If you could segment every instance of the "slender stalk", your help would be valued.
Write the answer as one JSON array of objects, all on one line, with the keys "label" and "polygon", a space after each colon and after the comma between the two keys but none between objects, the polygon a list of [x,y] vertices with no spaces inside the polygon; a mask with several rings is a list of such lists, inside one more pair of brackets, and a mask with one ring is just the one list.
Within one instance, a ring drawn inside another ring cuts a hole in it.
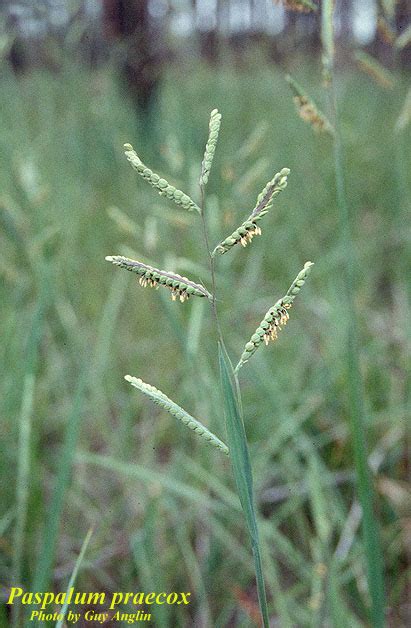
[{"label": "slender stalk", "polygon": [[[18,462],[16,499],[17,503],[16,523],[14,534],[13,579],[17,586],[20,586],[22,577],[22,569],[24,542],[28,508],[30,477],[30,444],[31,424],[34,395],[34,387],[35,379],[34,374],[30,372],[25,376],[23,390],[23,395],[21,412],[19,422]],[[13,604],[12,625],[16,627],[20,626],[21,614],[21,606],[17,604]]]},{"label": "slender stalk", "polygon": [[326,63],[325,67],[329,84],[329,103],[334,129],[334,155],[337,202],[340,223],[341,247],[344,252],[344,260],[342,270],[344,295],[342,317],[345,327],[348,392],[348,397],[354,458],[357,478],[357,490],[363,513],[363,534],[368,576],[368,584],[371,601],[371,622],[374,628],[379,628],[385,625],[384,613],[385,603],[383,569],[383,563],[377,521],[374,515],[375,496],[367,459],[367,446],[365,432],[364,392],[359,358],[358,323],[354,300],[356,267],[355,252],[351,219],[346,192],[342,145],[335,85],[334,68],[334,45],[332,28],[333,10],[332,0],[324,2],[323,13],[326,17],[323,27],[323,42]]},{"label": "slender stalk", "polygon": [[[230,455],[235,479],[245,520],[250,536],[253,556],[258,597],[261,617],[264,628],[269,628],[269,620],[264,579],[262,565],[258,530],[254,504],[252,482],[252,472],[242,414],[241,405],[241,396],[238,378],[233,369],[227,353],[225,347],[218,315],[216,300],[215,260],[210,249],[208,231],[205,216],[205,197],[204,186],[201,184],[201,216],[204,240],[208,255],[212,285],[212,309],[219,341],[219,358],[225,399],[225,412],[229,414],[231,418],[226,424],[230,445]],[[236,442],[232,450],[231,445]],[[240,449],[241,455],[237,454]]]},{"label": "slender stalk", "polygon": [[210,248],[208,230],[205,215],[205,194],[204,185],[200,185],[201,195],[201,217],[204,241],[209,263],[212,285],[212,309],[218,335],[219,341],[224,345],[222,333],[218,315],[216,299],[216,286],[215,265],[215,261]]}]

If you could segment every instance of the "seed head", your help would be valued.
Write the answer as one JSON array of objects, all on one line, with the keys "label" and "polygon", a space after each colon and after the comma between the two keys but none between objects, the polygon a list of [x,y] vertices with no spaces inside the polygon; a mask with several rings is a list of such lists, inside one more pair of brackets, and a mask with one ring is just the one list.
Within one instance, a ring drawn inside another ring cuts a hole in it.
[{"label": "seed head", "polygon": [[209,135],[201,167],[200,186],[204,186],[207,184],[216,147],[221,123],[221,115],[216,108],[211,112],[209,126]]},{"label": "seed head", "polygon": [[214,434],[199,421],[193,417],[161,391],[155,387],[142,381],[141,379],[126,374],[125,378],[130,384],[148,396],[155,403],[160,406],[191,429],[199,436],[204,439],[210,444],[226,454],[229,453],[228,447]]},{"label": "seed head", "polygon": [[278,333],[287,323],[289,319],[289,311],[296,296],[299,292],[304,284],[313,264],[311,261],[306,263],[291,285],[286,294],[283,298],[276,302],[274,306],[269,309],[248,343],[246,344],[239,362],[234,370],[238,371],[244,363],[246,363],[263,341],[267,346],[270,341],[274,341],[278,338]]},{"label": "seed head", "polygon": [[355,55],[359,68],[367,74],[377,83],[382,87],[389,89],[393,89],[395,80],[391,72],[381,64],[373,57],[363,51],[357,51]]},{"label": "seed head", "polygon": [[292,11],[304,13],[308,13],[312,11],[318,11],[318,7],[310,0],[275,0],[278,5],[281,1],[284,6],[284,8]]},{"label": "seed head", "polygon": [[331,124],[327,118],[319,109],[315,103],[304,91],[301,87],[291,76],[287,75],[286,79],[289,84],[294,95],[293,99],[299,115],[304,121],[309,123],[316,132],[333,134],[334,130]]},{"label": "seed head", "polygon": [[139,274],[139,284],[143,287],[152,287],[157,288],[162,285],[168,288],[171,292],[171,297],[174,301],[178,298],[182,303],[192,295],[206,297],[212,301],[212,295],[201,285],[173,272],[161,270],[138,261],[127,258],[123,256],[115,255],[117,256],[106,256],[106,260],[120,267]]},{"label": "seed head", "polygon": [[229,236],[214,248],[213,256],[217,254],[224,254],[234,246],[239,243],[244,247],[252,240],[255,235],[261,235],[261,229],[258,223],[269,210],[272,206],[274,198],[287,186],[287,179],[290,172],[289,168],[283,168],[280,172],[275,174],[272,180],[268,182],[264,189],[258,196],[256,205],[248,218]]},{"label": "seed head", "polygon": [[173,186],[166,180],[155,173],[144,164],[138,156],[131,144],[125,144],[124,147],[126,156],[131,165],[138,173],[143,178],[155,189],[156,189],[161,196],[165,196],[180,206],[187,210],[195,210],[201,213],[201,211],[199,207],[189,196]]}]

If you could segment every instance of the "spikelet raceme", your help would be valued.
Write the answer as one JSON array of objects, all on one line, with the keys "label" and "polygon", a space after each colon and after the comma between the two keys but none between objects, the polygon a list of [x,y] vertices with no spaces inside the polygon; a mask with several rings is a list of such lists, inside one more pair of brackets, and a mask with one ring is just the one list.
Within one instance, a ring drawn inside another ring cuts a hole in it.
[{"label": "spikelet raceme", "polygon": [[332,71],[334,63],[335,48],[334,43],[334,18],[335,0],[322,0],[321,7],[321,36],[322,48],[323,82],[325,87],[329,87],[331,85]]},{"label": "spikelet raceme", "polygon": [[199,207],[189,196],[173,186],[170,183],[147,167],[140,159],[131,144],[125,144],[124,147],[127,159],[135,170],[154,188],[157,190],[160,195],[165,196],[180,206],[187,210],[195,210],[201,214],[201,211]]},{"label": "spikelet raceme", "polygon": [[263,142],[266,136],[269,125],[265,120],[262,120],[255,128],[244,142],[238,151],[235,159],[241,160],[245,160],[258,150],[260,146]]},{"label": "spikelet raceme", "polygon": [[228,447],[216,436],[211,432],[200,422],[189,414],[182,408],[170,399],[162,392],[153,386],[146,383],[140,379],[126,374],[125,378],[129,383],[152,399],[152,401],[166,410],[173,416],[179,420],[210,444],[226,454],[229,453]]},{"label": "spikelet raceme", "polygon": [[289,318],[288,310],[290,309],[295,298],[304,284],[313,264],[311,261],[306,263],[291,285],[286,294],[283,298],[276,302],[274,306],[270,308],[249,341],[245,346],[244,350],[235,370],[237,371],[253,355],[263,341],[267,345],[271,340],[274,341],[278,338],[278,333],[287,322]]},{"label": "spikelet raceme", "polygon": [[395,127],[395,131],[398,132],[405,130],[405,129],[411,121],[411,86],[408,91],[401,111],[396,123]]},{"label": "spikelet raceme", "polygon": [[278,173],[276,173],[271,181],[269,181],[258,197],[256,205],[249,217],[229,236],[214,248],[212,255],[223,254],[239,243],[244,247],[252,240],[255,235],[261,235],[261,230],[258,223],[269,210],[272,206],[274,198],[287,186],[287,178],[290,172],[289,168],[284,168]]},{"label": "spikelet raceme", "polygon": [[201,167],[200,186],[204,186],[207,184],[216,147],[221,123],[221,115],[216,108],[210,113],[209,131],[209,135]]},{"label": "spikelet raceme", "polygon": [[395,33],[391,27],[389,23],[383,16],[379,16],[377,20],[377,30],[381,38],[385,43],[389,45],[393,45],[395,40]]},{"label": "spikelet raceme", "polygon": [[308,13],[312,11],[317,11],[318,9],[317,5],[310,0],[277,0],[277,5],[281,1],[285,9],[292,11],[303,13]]},{"label": "spikelet raceme", "polygon": [[394,46],[397,50],[401,50],[409,46],[411,42],[411,23],[410,25],[406,27],[404,31],[397,37],[395,41]]},{"label": "spikelet raceme", "polygon": [[300,117],[311,125],[316,132],[320,132],[333,134],[333,127],[327,118],[318,108],[312,99],[308,96],[297,82],[289,75],[287,75],[286,79],[289,84],[294,95],[293,99]]},{"label": "spikelet raceme", "polygon": [[206,297],[212,301],[212,296],[203,286],[175,273],[158,269],[135,260],[119,255],[114,256],[106,256],[105,259],[120,267],[136,273],[140,276],[139,282],[142,287],[150,286],[156,288],[161,285],[166,287],[172,292],[171,296],[173,300],[179,298],[182,303],[192,295],[202,297]]},{"label": "spikelet raceme", "polygon": [[387,19],[392,20],[395,16],[395,11],[398,0],[380,0],[379,5]]},{"label": "spikelet raceme", "polygon": [[373,57],[363,51],[357,50],[355,56],[359,67],[372,78],[381,86],[388,89],[393,89],[395,80],[391,72],[381,64]]}]

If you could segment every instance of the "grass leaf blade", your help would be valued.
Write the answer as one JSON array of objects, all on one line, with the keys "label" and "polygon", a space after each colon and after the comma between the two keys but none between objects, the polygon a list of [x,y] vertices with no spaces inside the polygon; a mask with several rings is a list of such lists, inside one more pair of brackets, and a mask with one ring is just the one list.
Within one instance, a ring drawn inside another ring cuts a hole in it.
[{"label": "grass leaf blade", "polygon": [[264,580],[262,570],[259,539],[253,497],[253,488],[252,473],[245,430],[243,421],[239,389],[231,362],[223,346],[219,343],[219,357],[221,381],[224,403],[227,434],[234,477],[251,540],[255,566],[259,603],[264,627],[269,627],[269,622]]},{"label": "grass leaf blade", "polygon": [[83,407],[86,378],[86,371],[83,370],[80,376],[71,412],[68,418],[54,490],[47,516],[42,547],[38,557],[34,578],[32,586],[33,591],[43,591],[49,588],[55,552],[66,493],[70,483],[70,477],[72,470]]},{"label": "grass leaf blade", "polygon": [[[65,599],[67,600],[69,596],[70,589],[74,586],[77,576],[79,570],[92,535],[94,530],[91,526],[85,538],[80,551],[79,555],[77,559],[72,573],[67,587]],[[62,618],[58,620],[56,624],[56,628],[63,628],[64,617],[65,617],[68,607],[67,601],[65,602],[61,610]]]}]

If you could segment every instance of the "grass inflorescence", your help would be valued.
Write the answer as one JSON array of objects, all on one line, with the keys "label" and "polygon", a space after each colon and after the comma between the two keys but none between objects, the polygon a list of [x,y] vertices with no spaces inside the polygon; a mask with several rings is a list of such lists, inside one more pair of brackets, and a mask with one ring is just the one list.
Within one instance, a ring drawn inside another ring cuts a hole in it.
[{"label": "grass inflorescence", "polygon": [[[207,186],[206,212],[212,247],[244,220],[275,166],[290,166],[289,185],[262,223],[264,234],[247,250],[215,257],[218,313],[226,345],[235,365],[254,329],[307,258],[317,262],[308,284],[290,311],[290,322],[275,344],[263,345],[239,372],[270,621],[281,626],[370,625],[365,545],[359,530],[363,516],[355,488],[356,467],[348,401],[346,311],[341,269],[345,257],[336,216],[334,169],[329,140],[298,120],[282,70],[255,53],[251,42],[240,70],[222,45],[223,62],[211,68],[191,56],[183,73],[176,63],[166,67],[158,90],[157,135],[142,134],[133,111],[109,67],[91,71],[68,60],[58,75],[43,68],[16,77],[3,66],[0,95],[1,112],[0,281],[2,335],[0,369],[2,432],[0,533],[4,550],[0,562],[1,582],[7,587],[16,584],[11,556],[17,548],[21,587],[63,592],[89,526],[99,521],[76,585],[84,591],[173,589],[177,582],[193,592],[193,605],[154,615],[160,628],[172,625],[250,625],[258,613],[254,567],[229,459],[121,379],[124,373],[134,373],[167,393],[227,444],[209,299],[192,297],[181,306],[161,285],[158,292],[138,289],[139,275],[112,269],[101,260],[112,251],[157,268],[172,270],[212,290],[201,254],[196,212],[188,212],[156,191],[124,162],[121,147],[131,136],[137,151],[167,180],[200,204],[196,189],[210,110],[220,102],[224,121]],[[347,192],[354,218],[356,333],[359,338],[371,480],[379,494],[373,515],[381,529],[379,543],[384,555],[388,624],[403,625],[407,609],[406,501],[403,488],[407,479],[408,322],[409,300],[405,221],[410,209],[410,101],[405,101],[410,77],[394,68],[395,91],[382,90],[350,64],[337,77],[344,161]],[[296,53],[292,72],[318,106],[325,111],[316,65]],[[29,417],[26,340],[32,326],[37,328],[39,364],[35,374],[33,404]],[[33,322],[43,262],[49,261],[53,270],[46,282],[49,293],[41,324]],[[0,625],[10,625],[8,607],[0,604]],[[23,432],[30,421],[29,447]]]},{"label": "grass inflorescence", "polygon": [[139,275],[139,283],[143,288],[148,286],[156,288],[159,286],[166,286],[171,292],[171,296],[173,300],[179,299],[182,303],[192,295],[211,299],[212,295],[201,285],[189,280],[189,279],[173,272],[161,270],[138,261],[117,255],[118,256],[106,256],[106,260],[121,268],[124,268]]},{"label": "grass inflorescence", "polygon": [[255,352],[263,341],[267,346],[270,341],[275,341],[278,337],[278,332],[286,325],[289,318],[289,311],[297,294],[299,293],[307,278],[313,264],[312,262],[306,262],[303,268],[294,280],[286,294],[269,309],[248,343],[246,345],[239,362],[236,368],[236,372],[244,365]]},{"label": "grass inflorescence", "polygon": [[201,210],[196,203],[186,194],[169,183],[166,179],[155,173],[142,162],[131,144],[125,144],[124,147],[126,156],[132,167],[137,171],[139,175],[149,183],[153,188],[157,190],[160,195],[172,200],[178,205],[187,210],[195,210],[199,212]]},{"label": "grass inflorescence", "polygon": [[287,168],[283,168],[280,172],[276,173],[271,181],[269,181],[263,190],[258,196],[256,205],[248,218],[233,232],[214,248],[212,255],[223,254],[239,243],[244,247],[252,240],[255,235],[261,235],[261,229],[258,223],[268,212],[272,206],[274,198],[287,187],[288,176],[291,171]]},{"label": "grass inflorescence", "polygon": [[215,265],[215,254],[226,252],[239,242],[244,246],[257,234],[261,233],[258,223],[269,211],[276,196],[286,188],[290,171],[287,167],[275,174],[258,196],[255,206],[248,219],[228,237],[215,247],[214,251],[210,251],[205,199],[205,190],[214,156],[221,122],[221,114],[215,108],[210,114],[209,135],[201,168],[200,180],[201,200],[199,206],[144,166],[131,146],[126,144],[126,157],[141,176],[161,194],[187,209],[196,208],[201,215],[204,240],[209,259],[212,288],[211,294],[202,286],[174,273],[160,270],[137,261],[121,256],[107,256],[106,260],[118,266],[139,274],[139,285],[155,287],[163,285],[171,289],[174,301],[178,295],[182,302],[192,295],[208,297],[211,302],[218,339],[220,372],[228,446],[201,423],[154,386],[128,374],[125,379],[202,438],[221,451],[230,455],[235,480],[252,546],[258,596],[262,620],[265,628],[269,627],[269,618],[263,572],[259,534],[254,500],[252,470],[243,418],[240,387],[236,372],[255,351],[263,338],[268,344],[268,339],[275,339],[277,332],[288,320],[288,310],[305,282],[312,264],[307,262],[281,301],[271,308],[248,344],[235,371],[226,350],[217,309],[216,294],[217,287]]}]

